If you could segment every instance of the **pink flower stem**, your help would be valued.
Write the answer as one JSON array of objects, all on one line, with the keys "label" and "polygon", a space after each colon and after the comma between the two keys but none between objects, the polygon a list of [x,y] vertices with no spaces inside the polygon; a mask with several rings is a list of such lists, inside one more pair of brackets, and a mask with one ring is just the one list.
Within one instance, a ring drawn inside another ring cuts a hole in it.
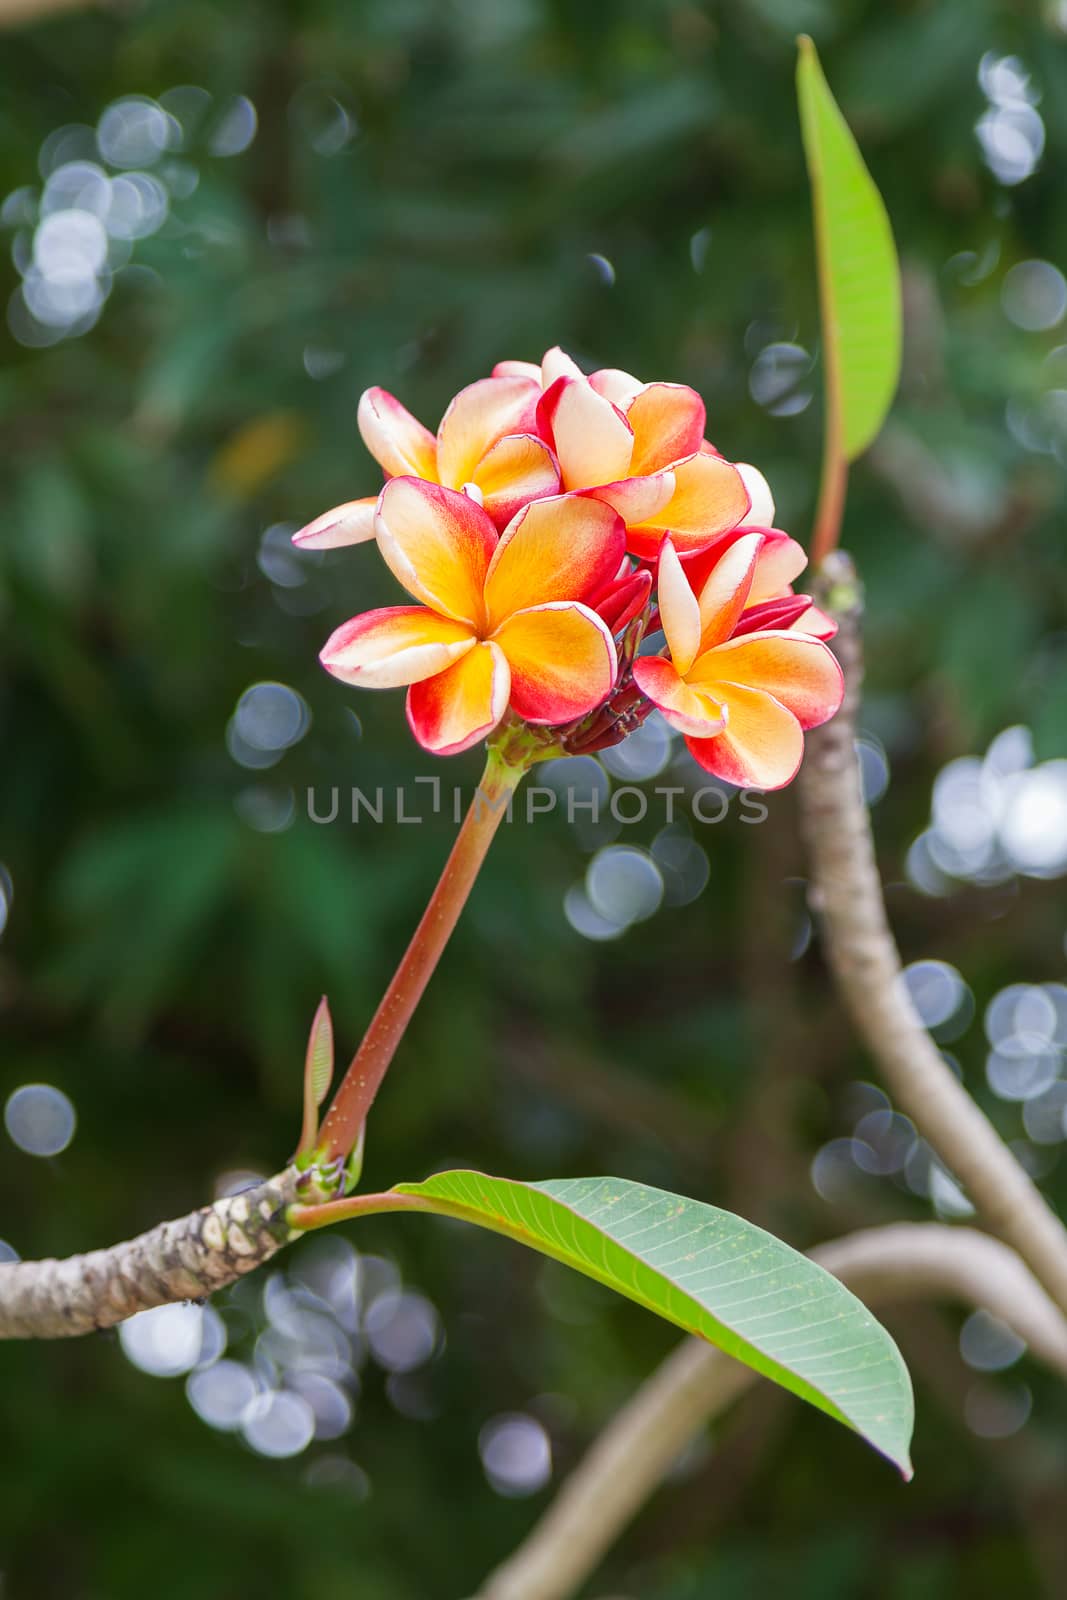
[{"label": "pink flower stem", "polygon": [[517,751],[510,760],[497,746],[490,749],[485,771],[435,890],[393,978],[338,1089],[321,1128],[317,1158],[322,1165],[345,1160],[355,1146],[369,1110],[427,984],[454,929],[511,798],[527,769],[528,758]]}]

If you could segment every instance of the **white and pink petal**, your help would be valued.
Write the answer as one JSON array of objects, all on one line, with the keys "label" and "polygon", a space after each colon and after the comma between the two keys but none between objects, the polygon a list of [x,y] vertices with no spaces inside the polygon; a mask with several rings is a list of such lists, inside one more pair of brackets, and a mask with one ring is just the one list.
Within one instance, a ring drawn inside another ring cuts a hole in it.
[{"label": "white and pink petal", "polygon": [[702,650],[728,639],[733,632],[749,600],[757,570],[762,541],[760,533],[745,535],[728,546],[710,571],[699,592],[700,629]]},{"label": "white and pink petal", "polygon": [[634,438],[629,425],[618,408],[594,390],[585,377],[560,378],[545,391],[539,409],[539,431],[552,442],[560,467],[562,486],[566,489],[582,489],[611,484],[628,476]]},{"label": "white and pink petal", "polygon": [[324,513],[291,536],[292,544],[301,549],[320,550],[336,548],[367,542],[375,537],[375,512],[378,496],[371,496],[342,504]]},{"label": "white and pink petal", "polygon": [[742,525],[768,529],[773,527],[775,512],[775,503],[766,479],[760,470],[747,463],[736,463],[736,469],[741,476],[750,499],[750,506],[742,521]]},{"label": "white and pink petal", "polygon": [[628,407],[645,386],[641,381],[621,369],[605,368],[593,372],[588,379],[595,390],[625,413]]},{"label": "white and pink petal", "polygon": [[541,366],[541,380],[543,389],[548,390],[560,377],[573,378],[585,378],[582,370],[574,360],[557,345],[545,352]]},{"label": "white and pink petal", "polygon": [[497,363],[492,370],[492,377],[518,377],[532,379],[541,388],[542,371],[540,364],[517,360],[507,359]]},{"label": "white and pink petal", "polygon": [[765,532],[752,591],[752,600],[756,602],[778,596],[785,592],[808,565],[806,552],[799,543],[780,530],[770,529]]},{"label": "white and pink petal", "polygon": [[383,389],[375,387],[365,391],[360,400],[357,415],[359,430],[368,449],[382,467],[387,476],[413,475],[437,482],[437,443],[434,435],[426,428],[393,396]]},{"label": "white and pink petal", "polygon": [[700,607],[669,537],[662,546],[657,571],[657,595],[661,622],[673,665],[679,674],[685,676],[699,652],[702,632]]},{"label": "white and pink petal", "polygon": [[476,642],[469,628],[420,606],[380,608],[354,617],[335,630],[321,652],[320,662],[332,675],[355,687],[384,689],[412,685],[445,670],[471,650]]}]

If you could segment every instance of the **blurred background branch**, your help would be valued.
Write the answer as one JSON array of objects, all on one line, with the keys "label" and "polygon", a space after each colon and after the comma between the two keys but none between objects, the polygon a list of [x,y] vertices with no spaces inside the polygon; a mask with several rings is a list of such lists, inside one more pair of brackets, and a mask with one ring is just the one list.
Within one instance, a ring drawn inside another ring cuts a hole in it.
[{"label": "blurred background branch", "polygon": [[116,0],[0,0],[0,29],[12,28],[34,23],[73,11],[99,6],[105,8],[116,5]]},{"label": "blurred background branch", "polygon": [[987,1225],[1015,1249],[1063,1313],[1067,1314],[1067,1229],[951,1069],[925,1029],[903,979],[903,966],[889,926],[855,746],[863,677],[862,595],[851,559],[838,551],[822,568],[819,593],[841,625],[834,643],[846,676],[846,699],[834,721],[811,733],[799,785],[804,830],[811,856],[810,903],[825,930],[828,958],[856,1026],[895,1099],[957,1180]]}]

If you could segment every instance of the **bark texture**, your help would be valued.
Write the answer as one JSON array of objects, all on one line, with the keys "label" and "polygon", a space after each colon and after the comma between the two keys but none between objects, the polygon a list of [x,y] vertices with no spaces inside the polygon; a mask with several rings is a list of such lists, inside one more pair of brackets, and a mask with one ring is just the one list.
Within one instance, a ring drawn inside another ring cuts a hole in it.
[{"label": "bark texture", "polygon": [[297,1199],[296,1169],[289,1169],[263,1183],[108,1248],[66,1258],[0,1264],[0,1338],[46,1339],[77,1336],[112,1326],[141,1311],[168,1303],[204,1298],[267,1261],[298,1233],[286,1222],[286,1208]]}]

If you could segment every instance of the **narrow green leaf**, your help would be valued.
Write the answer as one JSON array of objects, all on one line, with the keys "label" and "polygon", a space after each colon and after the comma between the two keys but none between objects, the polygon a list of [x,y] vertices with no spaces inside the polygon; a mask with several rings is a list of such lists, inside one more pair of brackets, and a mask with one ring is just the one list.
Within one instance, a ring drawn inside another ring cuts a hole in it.
[{"label": "narrow green leaf", "polygon": [[837,428],[840,451],[848,462],[854,460],[879,433],[900,379],[901,307],[899,268],[890,224],[883,201],[865,165],[854,138],[829,89],[811,38],[800,38],[797,89],[803,140],[813,195],[829,429]]},{"label": "narrow green leaf", "polygon": [[502,1233],[566,1264],[715,1345],[853,1429],[910,1477],[909,1446],[913,1421],[913,1397],[907,1369],[893,1341],[865,1307],[832,1275],[770,1234],[725,1211],[646,1186],[605,1177],[523,1184],[468,1171],[439,1173],[422,1184],[401,1185],[391,1192],[419,1198],[429,1209]]},{"label": "narrow green leaf", "polygon": [[303,1127],[297,1155],[307,1154],[314,1146],[318,1130],[318,1110],[326,1096],[334,1074],[334,1044],[332,1020],[327,998],[323,996],[317,1009],[310,1031],[305,1061],[303,1115]]}]

